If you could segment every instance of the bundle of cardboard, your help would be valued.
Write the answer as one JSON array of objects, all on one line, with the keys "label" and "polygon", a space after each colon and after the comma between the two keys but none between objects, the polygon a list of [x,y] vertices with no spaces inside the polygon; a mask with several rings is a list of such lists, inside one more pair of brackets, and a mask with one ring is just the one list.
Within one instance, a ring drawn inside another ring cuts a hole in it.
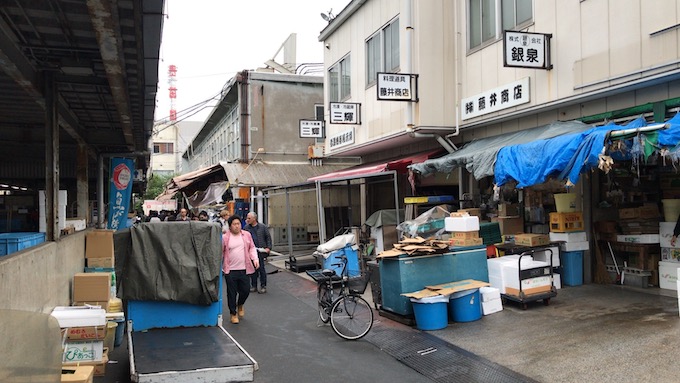
[{"label": "bundle of cardboard", "polygon": [[444,253],[448,251],[449,247],[449,242],[447,241],[432,239],[425,239],[421,237],[416,237],[414,238],[407,238],[403,239],[398,243],[393,245],[392,249],[381,252],[377,257],[379,258],[399,256],[405,254],[412,256],[431,254]]}]

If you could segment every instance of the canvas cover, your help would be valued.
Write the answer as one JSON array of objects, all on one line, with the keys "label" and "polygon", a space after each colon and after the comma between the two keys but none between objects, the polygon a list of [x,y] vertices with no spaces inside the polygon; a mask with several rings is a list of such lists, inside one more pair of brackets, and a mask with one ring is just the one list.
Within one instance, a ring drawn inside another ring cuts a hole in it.
[{"label": "canvas cover", "polygon": [[218,223],[194,221],[180,222],[142,223],[114,234],[114,246],[117,267],[116,272],[119,285],[118,296],[124,300],[165,301],[175,301],[203,305],[208,305],[219,300],[219,280],[221,273],[222,254],[221,249],[221,229]]}]

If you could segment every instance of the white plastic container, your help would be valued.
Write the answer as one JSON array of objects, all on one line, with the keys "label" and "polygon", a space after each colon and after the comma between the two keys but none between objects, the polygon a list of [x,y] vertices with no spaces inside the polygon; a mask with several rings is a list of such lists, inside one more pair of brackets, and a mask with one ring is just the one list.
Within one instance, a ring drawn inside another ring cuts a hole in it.
[{"label": "white plastic container", "polygon": [[550,232],[549,235],[552,242],[558,241],[573,242],[582,242],[587,241],[587,235],[585,231],[575,232],[564,233]]},{"label": "white plastic container", "polygon": [[672,290],[677,290],[678,278],[678,269],[680,269],[680,263],[675,262],[659,261],[659,284],[661,288]]}]

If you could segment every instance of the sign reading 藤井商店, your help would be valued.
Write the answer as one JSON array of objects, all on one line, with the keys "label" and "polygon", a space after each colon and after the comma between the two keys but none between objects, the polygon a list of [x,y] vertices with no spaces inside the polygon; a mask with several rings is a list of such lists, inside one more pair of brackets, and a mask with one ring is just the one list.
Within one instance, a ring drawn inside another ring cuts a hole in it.
[{"label": "sign reading \u85e4\u4e95\u5546\u5e97", "polygon": [[551,70],[552,68],[550,61],[550,39],[552,35],[548,34],[533,33],[509,31],[504,31],[504,67],[511,67],[530,68]]},{"label": "sign reading \u85e4\u4e95\u5546\u5e97", "polygon": [[330,112],[330,123],[335,124],[360,124],[360,103],[347,103],[331,102],[329,106]]},{"label": "sign reading \u85e4\u4e95\u5546\u5e97", "polygon": [[397,73],[385,73],[379,72],[377,75],[377,100],[400,101],[417,101],[414,90],[417,86],[413,84],[417,82],[412,80],[417,79],[417,75]]},{"label": "sign reading \u85e4\u4e95\u5546\u5e97", "polygon": [[530,102],[529,83],[529,77],[484,92],[461,100],[461,115],[463,120],[483,115]]}]

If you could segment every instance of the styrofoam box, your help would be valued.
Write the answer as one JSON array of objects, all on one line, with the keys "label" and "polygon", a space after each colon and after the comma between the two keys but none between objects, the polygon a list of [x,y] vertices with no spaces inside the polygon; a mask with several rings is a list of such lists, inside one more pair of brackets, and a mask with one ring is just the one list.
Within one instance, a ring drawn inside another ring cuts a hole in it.
[{"label": "styrofoam box", "polygon": [[490,287],[486,287],[486,286],[480,288],[481,299],[483,303],[484,302],[496,299],[500,299],[500,290],[496,288]]},{"label": "styrofoam box", "polygon": [[106,310],[99,308],[93,308],[86,306],[57,306],[52,311],[51,315],[56,318],[61,328],[73,327],[96,326],[102,326],[106,325]]},{"label": "styrofoam box", "polygon": [[553,285],[554,285],[556,289],[561,289],[561,275],[557,273],[553,273]]},{"label": "styrofoam box", "polygon": [[589,250],[589,243],[588,241],[585,241],[581,242],[567,242],[560,244],[560,246],[561,250],[567,252],[576,251]]},{"label": "styrofoam box", "polygon": [[587,241],[587,235],[585,231],[581,232],[577,232],[561,233],[551,232],[549,233],[551,242],[559,241],[570,242],[582,242]]},{"label": "styrofoam box", "polygon": [[495,299],[488,301],[482,301],[482,311],[483,315],[489,315],[503,310],[502,301],[500,298],[499,299]]},{"label": "styrofoam box", "polygon": [[678,272],[679,267],[680,269],[680,263],[673,262],[659,261],[659,282],[660,288],[672,290],[677,290]]},{"label": "styrofoam box", "polygon": [[[508,263],[503,265],[503,269],[502,274],[503,278],[503,282],[506,288],[511,287],[509,288],[520,289],[519,278],[519,274],[518,265],[515,263]],[[549,286],[551,282],[549,275],[522,280],[522,288],[523,290],[536,287]],[[545,267],[550,267],[547,262],[536,261],[532,261],[522,265],[522,270]]]},{"label": "styrofoam box", "polygon": [[[502,257],[487,259],[489,281],[492,287],[499,289],[501,294],[505,294],[506,281],[505,280],[503,271],[506,265],[510,265],[514,267],[515,273],[517,273],[518,261],[520,259],[520,255],[510,255]],[[522,269],[528,269],[530,264],[534,261],[532,257],[528,256],[523,256],[521,259],[522,265]]]},{"label": "styrofoam box", "polygon": [[76,231],[81,231],[86,229],[87,228],[85,219],[79,219],[75,218],[73,219],[66,219],[66,223],[65,225],[66,227],[71,226],[73,226]]},{"label": "styrofoam box", "polygon": [[479,217],[475,216],[470,216],[466,217],[445,217],[445,230],[449,232],[458,231],[464,232],[473,231],[477,231],[480,229],[479,222]]},{"label": "styrofoam box", "polygon": [[659,242],[661,247],[671,248],[675,248],[680,249],[680,241],[676,241],[676,246],[671,246],[670,241],[671,241],[674,229],[676,222],[660,222],[659,233],[660,238]]},{"label": "styrofoam box", "polygon": [[495,288],[499,290],[500,294],[505,294],[506,292],[502,277],[493,276],[489,276],[489,282],[491,286],[491,287]]},{"label": "styrofoam box", "polygon": [[[544,249],[536,249],[533,255],[533,260],[540,261],[548,263],[550,262],[548,256],[550,252]],[[552,250],[552,267],[556,267],[560,266],[560,254],[558,246],[552,246],[545,248]]]},{"label": "styrofoam box", "polygon": [[656,243],[660,243],[660,234],[641,234],[639,235],[617,235],[617,242],[633,243],[650,244]]}]

